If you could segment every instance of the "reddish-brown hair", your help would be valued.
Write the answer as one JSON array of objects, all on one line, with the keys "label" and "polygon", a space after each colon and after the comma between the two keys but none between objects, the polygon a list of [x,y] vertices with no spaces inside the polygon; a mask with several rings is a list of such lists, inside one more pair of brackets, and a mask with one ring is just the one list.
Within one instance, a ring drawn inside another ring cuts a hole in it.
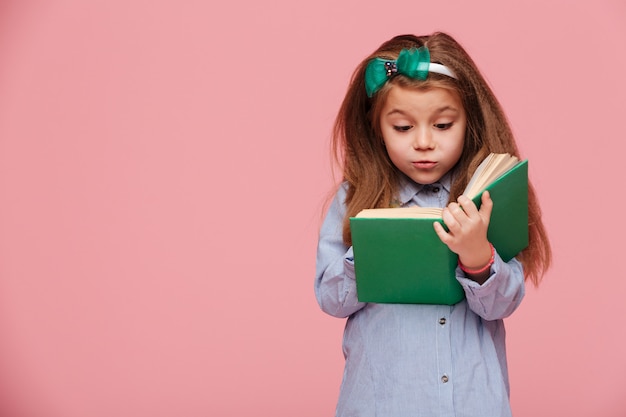
[{"label": "reddish-brown hair", "polygon": [[[450,195],[452,199],[461,194],[479,163],[490,153],[509,153],[520,157],[510,126],[502,108],[471,58],[452,37],[444,33],[435,33],[428,36],[400,35],[384,43],[373,53],[361,62],[354,72],[346,94],[335,122],[333,140],[336,160],[343,172],[343,178],[348,184],[346,202],[347,210],[343,228],[343,238],[346,245],[351,245],[349,218],[365,208],[389,207],[397,192],[400,172],[390,160],[384,147],[379,125],[380,113],[389,91],[393,85],[421,89],[428,89],[436,87],[450,89],[459,95],[467,116],[467,124],[463,153],[455,168],[455,174]],[[431,61],[445,65],[455,73],[456,79],[430,72],[427,80],[418,80],[399,75],[394,76],[371,98],[367,97],[364,78],[366,66],[372,58],[396,59],[402,49],[418,48],[425,45],[430,51]],[[541,212],[533,187],[529,183],[529,245],[518,257],[523,264],[526,278],[537,285],[551,262],[551,250],[545,229],[541,220]]]}]

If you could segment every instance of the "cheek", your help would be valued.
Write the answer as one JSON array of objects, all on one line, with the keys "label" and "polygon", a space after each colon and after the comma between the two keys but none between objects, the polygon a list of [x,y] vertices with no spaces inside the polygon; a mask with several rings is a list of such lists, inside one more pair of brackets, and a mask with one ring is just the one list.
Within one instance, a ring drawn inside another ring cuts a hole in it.
[{"label": "cheek", "polygon": [[452,140],[446,141],[445,144],[440,143],[441,148],[440,149],[447,157],[448,161],[455,163],[459,160],[464,150],[464,139],[456,137]]},{"label": "cheek", "polygon": [[382,140],[382,142],[386,144],[391,141],[393,132],[389,129],[382,128],[380,132]]},{"label": "cheek", "polygon": [[393,163],[397,167],[402,164],[406,157],[406,152],[402,152],[404,151],[396,146],[387,146],[386,148],[387,154],[389,158]]},{"label": "cheek", "polygon": [[375,147],[379,147],[380,151],[386,153],[391,160],[393,161],[397,154],[397,147],[391,137],[385,136],[385,132],[383,132],[379,143],[375,144]]},{"label": "cheek", "polygon": [[456,147],[454,152],[456,156],[456,160],[457,162],[460,158],[464,150],[464,138],[461,138],[457,143]]},{"label": "cheek", "polygon": [[390,132],[387,132],[383,131],[382,133],[382,137],[380,141],[384,148],[388,151],[396,147],[397,147],[397,141]]}]

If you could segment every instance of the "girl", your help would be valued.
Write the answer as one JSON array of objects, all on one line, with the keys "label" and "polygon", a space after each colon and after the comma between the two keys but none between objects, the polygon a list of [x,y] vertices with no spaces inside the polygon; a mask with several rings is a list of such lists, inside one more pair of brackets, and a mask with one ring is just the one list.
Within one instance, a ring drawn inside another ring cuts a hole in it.
[{"label": "girl", "polygon": [[[347,319],[343,343],[345,369],[336,412],[337,416],[429,417],[434,416],[511,416],[503,319],[513,313],[523,299],[525,278],[537,285],[550,264],[551,253],[533,189],[529,185],[529,247],[506,264],[487,240],[487,230],[493,204],[487,192],[483,193],[480,211],[468,198],[459,197],[478,164],[491,152],[519,155],[511,130],[497,100],[469,56],[453,38],[443,32],[427,36],[398,36],[384,43],[357,67],[335,123],[333,142],[338,160],[342,162],[344,180],[328,210],[320,232],[317,256],[315,292],[319,305],[327,314]],[[444,208],[443,219],[449,231],[437,224],[433,225],[439,237],[460,258],[456,276],[467,298],[454,306],[362,303],[357,299],[349,217],[366,208],[413,205]]]}]

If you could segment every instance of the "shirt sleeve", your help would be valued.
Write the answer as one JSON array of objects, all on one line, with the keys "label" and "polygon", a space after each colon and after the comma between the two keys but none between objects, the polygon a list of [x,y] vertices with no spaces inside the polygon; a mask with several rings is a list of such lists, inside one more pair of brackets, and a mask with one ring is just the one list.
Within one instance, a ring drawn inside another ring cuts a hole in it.
[{"label": "shirt sleeve", "polygon": [[467,277],[458,266],[456,272],[457,279],[464,289],[470,309],[486,320],[497,320],[510,316],[517,308],[521,302],[525,293],[523,268],[520,262],[514,258],[505,263],[496,253],[489,278],[481,285]]},{"label": "shirt sleeve", "polygon": [[343,318],[348,316],[364,307],[366,303],[358,301],[357,296],[352,247],[346,247],[343,242],[342,232],[345,209],[344,201],[346,193],[345,186],[341,186],[330,206],[320,230],[317,252],[316,267],[315,292],[318,303],[323,311],[333,316]]}]

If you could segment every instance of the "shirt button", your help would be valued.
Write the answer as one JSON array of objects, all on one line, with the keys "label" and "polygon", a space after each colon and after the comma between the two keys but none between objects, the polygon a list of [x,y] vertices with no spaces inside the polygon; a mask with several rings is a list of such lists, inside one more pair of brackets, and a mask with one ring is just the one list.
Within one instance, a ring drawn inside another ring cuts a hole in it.
[{"label": "shirt button", "polygon": [[439,319],[439,324],[443,326],[444,325],[446,324],[446,319],[447,318],[443,317]]},{"label": "shirt button", "polygon": [[434,193],[438,193],[440,190],[440,188],[435,186],[435,187],[432,188],[432,190]]},{"label": "shirt button", "polygon": [[441,380],[443,383],[447,383],[449,380],[448,376],[447,375],[443,375],[441,378]]}]

